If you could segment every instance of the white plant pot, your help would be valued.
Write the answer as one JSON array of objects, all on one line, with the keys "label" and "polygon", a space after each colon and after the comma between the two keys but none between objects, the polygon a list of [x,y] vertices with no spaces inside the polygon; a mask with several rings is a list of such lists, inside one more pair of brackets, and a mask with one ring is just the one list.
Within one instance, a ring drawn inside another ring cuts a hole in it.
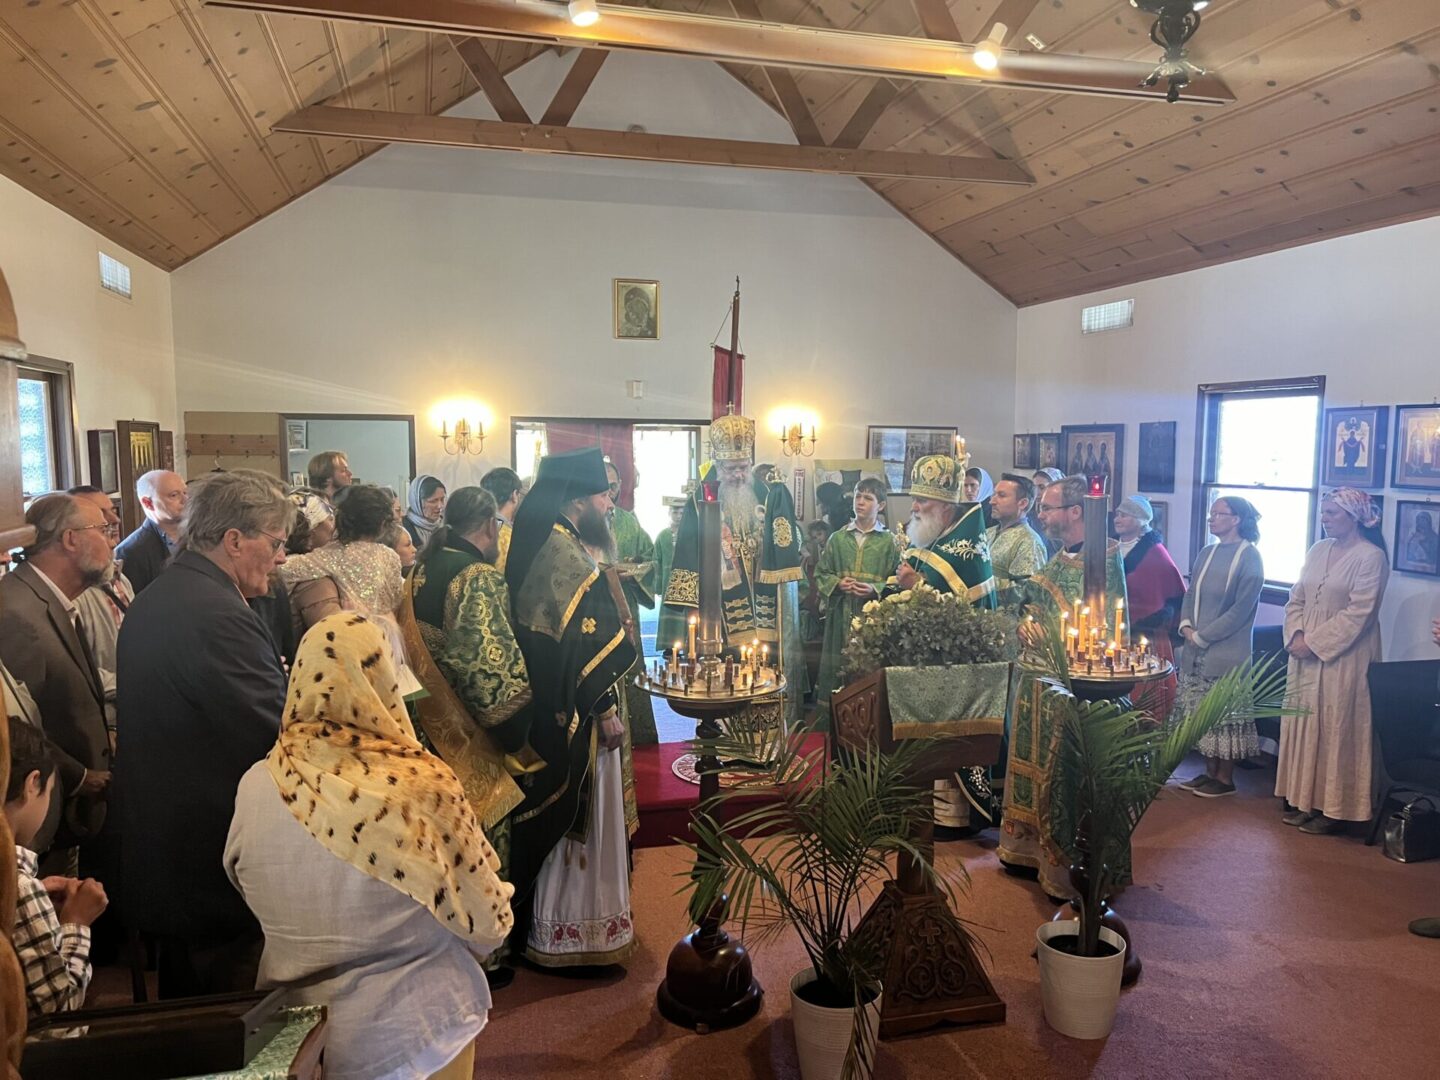
[{"label": "white plant pot", "polygon": [[[801,971],[793,977],[790,984],[793,1025],[802,1080],[839,1080],[855,1026],[855,1008],[827,1008],[807,1003],[796,992],[799,988],[816,980],[814,968]],[[881,1000],[879,995],[863,1007],[872,1047],[877,1042]],[[868,1080],[873,1074],[873,1059],[870,1069],[857,1071],[857,1080]]]},{"label": "white plant pot", "polygon": [[1112,1029],[1120,990],[1125,958],[1125,942],[1116,932],[1102,926],[1099,938],[1118,950],[1114,956],[1082,957],[1060,951],[1047,944],[1051,939],[1078,934],[1079,920],[1064,920],[1043,924],[1036,933],[1043,1011],[1047,1023],[1062,1034],[1076,1039],[1098,1039],[1107,1037]]}]

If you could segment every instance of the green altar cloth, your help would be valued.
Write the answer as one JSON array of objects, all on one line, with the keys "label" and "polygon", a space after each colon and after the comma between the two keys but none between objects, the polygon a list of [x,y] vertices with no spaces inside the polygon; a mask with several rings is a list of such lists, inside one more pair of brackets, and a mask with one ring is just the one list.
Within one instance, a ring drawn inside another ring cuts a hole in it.
[{"label": "green altar cloth", "polygon": [[1019,683],[1019,666],[1003,661],[993,663],[931,667],[891,667],[886,669],[885,686],[894,739],[931,738],[954,736],[1003,735],[1007,727],[1010,707]]},{"label": "green altar cloth", "polygon": [[284,1009],[288,1023],[256,1055],[246,1067],[237,1070],[191,1078],[186,1080],[288,1080],[292,1063],[306,1037],[325,1018],[325,1007],[318,1005],[304,1005]]}]

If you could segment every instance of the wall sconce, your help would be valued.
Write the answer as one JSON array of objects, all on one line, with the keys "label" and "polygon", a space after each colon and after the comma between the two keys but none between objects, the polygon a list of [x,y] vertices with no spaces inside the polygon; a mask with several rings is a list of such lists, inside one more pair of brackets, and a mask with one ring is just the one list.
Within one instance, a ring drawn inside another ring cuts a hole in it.
[{"label": "wall sconce", "polygon": [[789,425],[782,423],[779,434],[783,455],[788,456],[813,456],[817,439],[815,424],[811,424],[809,436],[804,435],[802,423],[796,422]]},{"label": "wall sconce", "polygon": [[[483,421],[478,421],[473,433],[467,420],[462,418],[455,422],[453,434],[442,420],[440,436],[447,455],[462,456],[469,454],[479,455],[483,450],[485,438]],[[450,447],[453,441],[455,448]]]}]

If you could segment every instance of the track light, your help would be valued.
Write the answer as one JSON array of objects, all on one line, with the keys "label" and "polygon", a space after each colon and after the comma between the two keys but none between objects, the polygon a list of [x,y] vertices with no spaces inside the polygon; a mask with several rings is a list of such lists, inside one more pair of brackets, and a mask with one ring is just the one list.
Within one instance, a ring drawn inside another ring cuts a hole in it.
[{"label": "track light", "polygon": [[595,0],[569,0],[568,6],[568,13],[571,21],[575,26],[586,27],[593,25],[599,21],[600,14]]},{"label": "track light", "polygon": [[985,71],[993,71],[997,69],[1000,63],[1001,51],[1008,29],[1003,23],[995,23],[989,35],[973,52],[973,59],[976,65]]}]

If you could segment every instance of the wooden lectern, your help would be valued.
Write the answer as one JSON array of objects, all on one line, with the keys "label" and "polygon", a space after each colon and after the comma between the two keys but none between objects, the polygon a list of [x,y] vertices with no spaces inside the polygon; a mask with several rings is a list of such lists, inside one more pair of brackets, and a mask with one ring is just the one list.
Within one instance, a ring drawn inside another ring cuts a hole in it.
[{"label": "wooden lectern", "polygon": [[[923,873],[913,858],[901,856],[896,872],[854,932],[881,936],[885,959],[879,1037],[888,1038],[944,1024],[1004,1022],[1006,1011],[944,896],[928,888]],[[877,747],[881,753],[892,752],[896,745],[886,689],[886,672],[882,669],[835,692],[831,699],[833,736],[844,748],[862,751]],[[999,757],[1001,734],[935,738],[934,748],[915,780],[928,786],[964,768],[994,764]],[[934,820],[927,820],[914,842],[927,858],[934,858]]]}]

